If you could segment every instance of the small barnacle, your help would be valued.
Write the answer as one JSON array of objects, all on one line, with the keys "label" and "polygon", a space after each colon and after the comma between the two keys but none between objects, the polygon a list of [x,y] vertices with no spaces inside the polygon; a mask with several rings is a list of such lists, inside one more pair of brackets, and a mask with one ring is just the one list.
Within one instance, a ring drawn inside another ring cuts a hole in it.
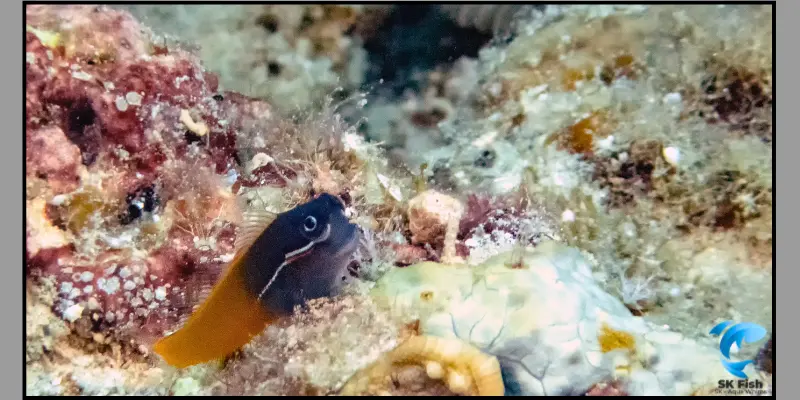
[{"label": "small barnacle", "polygon": [[87,283],[92,281],[94,277],[94,275],[92,272],[88,271],[84,271],[80,276],[80,280]]},{"label": "small barnacle", "polygon": [[99,303],[95,297],[90,297],[87,301],[87,307],[91,310],[96,310],[100,308],[100,304]]},{"label": "small barnacle", "polygon": [[78,304],[74,304],[66,309],[63,314],[65,319],[66,319],[70,322],[74,322],[81,317],[84,307]]},{"label": "small barnacle", "polygon": [[131,267],[132,273],[137,275],[141,274],[143,266],[139,264],[133,264]]},{"label": "small barnacle", "polygon": [[136,106],[140,106],[141,104],[142,97],[143,96],[138,93],[134,92],[130,92],[126,93],[125,98],[126,102],[130,105]]},{"label": "small barnacle", "polygon": [[163,301],[166,299],[167,291],[166,293],[166,288],[163,286],[161,286],[156,289],[154,294],[157,301]]},{"label": "small barnacle", "polygon": [[102,278],[98,279],[97,284],[99,289],[109,294],[115,294],[120,287],[120,282],[118,277],[112,277],[108,279]]},{"label": "small barnacle", "polygon": [[126,100],[121,96],[117,96],[115,100],[115,105],[118,111],[123,112],[127,110],[128,106],[128,104]]},{"label": "small barnacle", "polygon": [[65,294],[70,292],[72,290],[73,286],[74,285],[70,282],[63,282],[61,283],[60,292]]}]

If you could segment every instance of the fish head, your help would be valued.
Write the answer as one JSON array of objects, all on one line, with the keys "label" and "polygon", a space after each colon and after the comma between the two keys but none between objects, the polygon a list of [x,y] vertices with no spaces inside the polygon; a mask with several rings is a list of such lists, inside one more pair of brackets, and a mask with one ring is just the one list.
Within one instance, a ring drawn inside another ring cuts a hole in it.
[{"label": "fish head", "polygon": [[[343,202],[332,194],[322,193],[318,197],[287,212],[282,225],[289,230],[289,234],[285,236],[289,241],[284,243],[284,247],[287,261],[300,256],[308,257],[322,255],[328,258],[338,258],[342,256],[351,254],[356,248],[358,236],[357,226],[349,221],[344,212],[345,208]],[[311,251],[307,255],[306,251]]]},{"label": "fish head", "polygon": [[345,207],[342,201],[331,194],[323,193],[312,200],[279,215],[263,237],[253,255],[253,260],[266,260],[271,259],[258,254],[274,254],[279,257],[273,262],[254,262],[252,266],[258,266],[259,272],[251,275],[252,279],[251,284],[257,289],[260,297],[268,306],[288,312],[308,299],[330,296],[340,283],[347,272],[347,267],[358,244],[358,226],[349,221],[344,212]]}]

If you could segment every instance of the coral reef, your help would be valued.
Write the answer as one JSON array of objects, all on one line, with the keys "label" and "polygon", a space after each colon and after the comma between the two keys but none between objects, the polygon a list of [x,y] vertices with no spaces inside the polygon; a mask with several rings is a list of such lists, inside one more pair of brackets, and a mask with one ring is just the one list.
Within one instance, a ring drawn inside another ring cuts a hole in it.
[{"label": "coral reef", "polygon": [[355,293],[332,299],[321,299],[310,302],[308,311],[298,314],[278,325],[270,326],[265,333],[246,346],[238,360],[225,370],[215,374],[215,379],[221,384],[213,393],[221,395],[324,395],[338,392],[353,373],[377,359],[383,352],[394,348],[406,333],[401,320],[381,311],[364,293]]},{"label": "coral reef", "polygon": [[26,394],[34,396],[83,395],[163,395],[169,393],[169,373],[159,368],[155,368],[138,350],[125,343],[121,343],[98,332],[91,338],[82,338],[71,335],[69,324],[57,317],[48,306],[59,293],[52,278],[36,285],[27,284],[26,293]]},{"label": "coral reef", "polygon": [[[772,142],[771,9],[767,6],[597,6],[563,5],[525,8],[511,25],[504,6],[482,9],[448,8],[332,5],[144,6],[31,5],[26,7],[26,388],[31,395],[171,395],[498,394],[515,395],[683,395],[712,393],[717,379],[729,378],[706,327],[722,320],[753,321],[768,329],[768,343],[737,349],[736,358],[757,360],[745,370],[772,387]],[[254,207],[280,212],[325,191],[340,197],[361,235],[345,294],[312,302],[274,324],[228,360],[179,370],[167,366],[149,351],[152,342],[177,327],[208,292],[232,257],[242,212]],[[512,36],[491,38],[490,32],[510,29]],[[158,34],[138,22],[133,15],[167,34]],[[366,81],[373,94],[358,91]]]},{"label": "coral reef", "polygon": [[455,244],[463,212],[463,207],[456,199],[434,191],[424,191],[408,201],[409,214],[409,228],[412,234],[412,243],[416,244],[423,243],[434,244],[443,243],[442,259],[446,262],[455,262],[456,254]]},{"label": "coral reef", "polygon": [[385,381],[391,378],[392,368],[406,364],[414,364],[424,367],[427,376],[432,379],[439,379],[445,381],[449,390],[455,394],[462,395],[499,396],[504,394],[504,388],[500,368],[496,358],[482,353],[474,347],[459,340],[420,336],[413,336],[383,356],[376,362],[354,375],[340,391],[341,395],[355,395],[368,393],[386,393],[385,388],[382,392],[372,380]]},{"label": "coral reef", "polygon": [[223,89],[266,100],[280,112],[291,113],[305,108],[311,103],[321,104],[330,91],[337,87],[357,88],[363,82],[366,65],[365,52],[361,45],[362,39],[350,33],[358,27],[370,23],[380,5],[327,5],[313,4],[303,5],[284,4],[280,5],[179,5],[167,7],[152,5],[128,5],[119,7],[130,11],[151,27],[168,34],[172,37],[196,45],[206,68],[220,76],[220,85]]},{"label": "coral reef", "polygon": [[[482,49],[477,60],[463,59],[468,68],[431,71],[424,87],[407,97],[419,104],[433,104],[430,99],[437,99],[437,118],[423,125],[415,113],[400,114],[405,98],[368,106],[369,136],[386,142],[397,164],[408,164],[411,171],[421,166],[432,187],[464,195],[507,196],[522,193],[546,207],[548,215],[561,216],[561,238],[591,254],[597,276],[604,286],[638,313],[644,313],[689,335],[705,335],[695,329],[717,318],[744,318],[770,327],[772,235],[771,6],[703,6],[684,7],[663,6],[548,6],[517,27],[509,43],[492,44]],[[442,82],[462,82],[468,75],[477,84],[456,95],[442,92]],[[751,282],[745,299],[730,295],[729,285]],[[721,258],[700,256],[709,253],[724,254]]]},{"label": "coral reef", "polygon": [[[212,217],[205,213],[225,209],[224,182],[216,174],[232,167],[235,151],[226,143],[233,131],[215,124],[202,151],[189,141],[179,115],[188,110],[211,119],[217,109],[216,84],[192,55],[179,50],[156,52],[149,36],[129,15],[102,7],[72,6],[63,7],[33,6],[27,9],[26,57],[26,142],[44,144],[44,148],[28,146],[27,206],[29,210],[27,273],[41,278],[55,277],[59,295],[54,305],[58,314],[81,327],[86,335],[109,328],[134,328],[141,335],[155,334],[170,311],[181,304],[178,288],[195,269],[217,271],[222,262],[212,260],[226,252],[224,243],[230,239],[213,232],[221,247],[206,253],[191,241],[199,237],[180,234],[181,212],[188,213],[193,225],[212,225]],[[54,158],[40,156],[36,152],[57,144]],[[185,195],[203,198],[203,202],[186,206]],[[191,176],[182,176],[181,169],[195,171]]]},{"label": "coral reef", "polygon": [[[325,190],[347,198],[353,219],[370,219],[372,229],[390,230],[404,218],[396,199],[406,199],[404,178],[386,170],[378,149],[359,140],[353,127],[344,122],[329,102],[319,111],[292,120],[279,117],[270,104],[234,92],[218,91],[216,77],[205,70],[195,53],[180,47],[170,47],[126,13],[102,6],[35,6],[27,8],[26,65],[26,175],[27,239],[26,275],[33,286],[48,290],[48,296],[36,296],[28,317],[58,322],[32,322],[27,353],[31,392],[87,394],[192,391],[191,373],[206,377],[201,367],[176,378],[177,390],[167,381],[140,383],[140,375],[121,375],[119,387],[100,389],[66,384],[71,369],[79,368],[90,376],[94,368],[116,368],[135,361],[148,376],[149,345],[180,323],[203,297],[232,257],[236,228],[244,207],[263,206],[280,211]],[[93,344],[98,342],[121,349],[109,359]],[[64,384],[44,390],[41,381],[63,380]],[[78,354],[85,355],[82,367],[68,364]],[[62,356],[46,352],[63,346]],[[197,391],[211,390],[204,382]]]}]

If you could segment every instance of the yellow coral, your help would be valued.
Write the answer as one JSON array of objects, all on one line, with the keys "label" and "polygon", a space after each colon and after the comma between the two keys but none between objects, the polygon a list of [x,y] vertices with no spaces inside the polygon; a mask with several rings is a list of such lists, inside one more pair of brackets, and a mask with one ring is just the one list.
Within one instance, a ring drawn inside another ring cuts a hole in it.
[{"label": "yellow coral", "polygon": [[372,381],[389,376],[393,367],[414,364],[424,367],[428,376],[433,379],[443,379],[453,393],[461,395],[500,396],[504,395],[504,387],[499,363],[495,357],[486,354],[469,344],[457,339],[448,339],[431,336],[413,336],[391,351],[383,355],[381,359],[355,374],[344,386],[339,393],[343,395],[356,395],[369,390]]},{"label": "yellow coral", "polygon": [[601,327],[600,332],[598,335],[598,339],[602,353],[607,353],[619,349],[625,349],[631,351],[635,351],[636,342],[634,337],[629,333],[617,330],[611,327],[605,322]]}]

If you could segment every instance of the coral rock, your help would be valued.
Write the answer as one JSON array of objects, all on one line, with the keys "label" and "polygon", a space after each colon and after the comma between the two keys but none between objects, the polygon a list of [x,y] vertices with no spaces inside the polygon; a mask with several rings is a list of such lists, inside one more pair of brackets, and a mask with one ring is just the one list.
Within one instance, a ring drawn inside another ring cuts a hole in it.
[{"label": "coral rock", "polygon": [[[444,380],[452,393],[463,395],[470,394],[482,396],[503,396],[504,390],[500,367],[495,358],[482,352],[471,345],[460,340],[428,336],[412,336],[393,350],[386,353],[376,362],[355,374],[342,389],[340,394],[347,395],[365,394],[362,392],[375,390],[373,380],[387,380],[393,367],[411,364],[418,364],[424,367],[429,379]],[[424,378],[416,377],[405,384],[424,381]]]},{"label": "coral rock", "polygon": [[616,298],[602,290],[592,276],[590,265],[576,249],[553,242],[543,242],[534,249],[509,251],[490,258],[480,265],[465,268],[428,262],[391,270],[379,280],[372,295],[399,312],[413,310],[419,319],[421,334],[450,338],[460,338],[497,357],[501,365],[507,395],[583,395],[595,385],[604,382],[619,381],[619,388],[632,395],[688,395],[729,376],[720,363],[716,343],[693,341],[635,316]]},{"label": "coral rock", "polygon": [[412,234],[412,242],[417,244],[422,243],[438,243],[444,241],[443,259],[452,259],[456,257],[456,240],[460,222],[464,209],[463,205],[455,198],[432,190],[428,190],[411,199],[408,204],[409,227]]},{"label": "coral rock", "polygon": [[48,126],[26,132],[31,136],[27,139],[26,154],[26,162],[29,172],[43,179],[49,180],[53,189],[56,194],[64,193],[76,189],[79,177],[78,168],[81,163],[81,153],[79,148],[70,141],[58,126]]},{"label": "coral rock", "polygon": [[34,257],[42,250],[59,248],[69,245],[69,235],[51,224],[46,215],[46,203],[44,199],[38,198],[31,201],[26,204],[26,215],[27,251],[28,257]]},{"label": "coral rock", "polygon": [[104,6],[82,5],[74,5],[62,6],[56,8],[46,5],[32,5],[26,8],[26,23],[40,30],[58,32],[67,55],[89,60],[99,58],[103,60],[103,56],[110,57],[117,61],[126,61],[135,60],[149,49],[149,40],[139,24],[130,14],[112,9]]},{"label": "coral rock", "polygon": [[376,360],[382,353],[396,347],[402,327],[398,320],[377,307],[369,297],[358,295],[347,295],[339,297],[311,300],[306,311],[295,313],[292,317],[270,326],[244,349],[241,359],[231,364],[221,375],[224,384],[221,394],[250,396],[271,395],[325,395],[337,392],[355,372]]},{"label": "coral rock", "polygon": [[39,5],[26,7],[26,163],[28,172],[27,265],[29,275],[38,279],[54,279],[59,292],[52,305],[56,315],[74,323],[72,328],[89,336],[100,331],[131,333],[141,340],[160,336],[186,312],[196,281],[214,280],[229,255],[233,238],[224,228],[234,217],[227,211],[233,195],[223,176],[237,167],[237,132],[247,137],[253,129],[266,131],[271,122],[268,104],[232,94],[217,95],[217,81],[200,63],[196,55],[179,47],[167,47],[128,13],[103,6],[70,5]]}]

